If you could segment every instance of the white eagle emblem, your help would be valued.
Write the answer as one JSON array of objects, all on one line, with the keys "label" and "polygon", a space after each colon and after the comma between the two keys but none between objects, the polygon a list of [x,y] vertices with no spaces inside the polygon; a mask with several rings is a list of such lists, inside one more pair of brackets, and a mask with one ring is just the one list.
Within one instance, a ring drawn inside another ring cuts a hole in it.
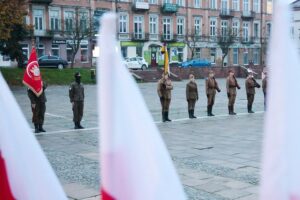
[{"label": "white eagle emblem", "polygon": [[35,77],[36,77],[40,76],[40,72],[38,62],[36,61],[32,61],[34,62],[29,63],[27,67],[27,74],[31,79],[33,75]]}]

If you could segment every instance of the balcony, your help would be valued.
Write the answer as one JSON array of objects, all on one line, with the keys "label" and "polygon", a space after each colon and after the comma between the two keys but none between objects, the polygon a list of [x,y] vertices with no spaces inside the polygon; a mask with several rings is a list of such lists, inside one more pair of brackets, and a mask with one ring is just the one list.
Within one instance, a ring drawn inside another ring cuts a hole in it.
[{"label": "balcony", "polygon": [[149,39],[149,34],[147,33],[132,33],[131,40],[134,41],[148,41]]},{"label": "balcony", "polygon": [[45,37],[52,38],[54,36],[54,32],[50,30],[34,30],[34,32],[33,32],[35,37],[44,37],[47,38]]},{"label": "balcony", "polygon": [[242,19],[245,20],[253,20],[251,19],[255,18],[255,12],[251,11],[242,11]]},{"label": "balcony", "polygon": [[149,34],[149,40],[153,40],[151,41],[155,40],[155,41],[159,40],[159,34]]},{"label": "balcony", "polygon": [[178,10],[178,5],[176,4],[168,3],[164,3],[162,7],[162,12],[165,13],[176,13]]},{"label": "balcony", "polygon": [[147,2],[137,2],[133,3],[133,7],[132,5],[133,10],[138,11],[145,11],[149,10],[149,3]]},{"label": "balcony", "polygon": [[254,37],[241,37],[240,40],[241,38],[241,43],[246,45],[250,45],[254,43],[253,38]]},{"label": "balcony", "polygon": [[220,12],[219,16],[222,18],[229,18],[233,17],[233,11],[229,9],[221,9]]},{"label": "balcony", "polygon": [[179,41],[177,42],[182,42],[186,40],[186,36],[184,35],[174,35],[174,40]]},{"label": "balcony", "polygon": [[162,34],[161,37],[161,41],[164,42],[168,42],[172,41],[173,42],[174,41],[174,37],[173,34]]},{"label": "balcony", "polygon": [[44,4],[48,4],[52,3],[53,0],[29,0],[30,3],[37,3]]},{"label": "balcony", "polygon": [[129,34],[127,33],[118,33],[118,39],[121,40],[129,40]]}]

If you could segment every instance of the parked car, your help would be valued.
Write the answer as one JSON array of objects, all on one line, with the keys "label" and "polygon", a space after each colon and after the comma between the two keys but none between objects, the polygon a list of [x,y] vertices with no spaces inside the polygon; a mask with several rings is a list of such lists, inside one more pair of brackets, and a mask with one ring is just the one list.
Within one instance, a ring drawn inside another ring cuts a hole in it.
[{"label": "parked car", "polygon": [[148,68],[148,64],[143,57],[134,57],[130,58],[126,58],[124,62],[125,66],[129,69],[140,69],[144,70]]},{"label": "parked car", "polygon": [[[69,63],[65,60],[57,56],[43,55],[45,56],[41,56],[38,60],[39,65],[42,69],[43,67],[45,68],[47,67],[52,68],[56,68],[61,69],[65,68],[68,64]],[[24,67],[26,67],[28,63],[28,61],[25,61],[24,63]]]},{"label": "parked car", "polygon": [[180,67],[184,68],[193,67],[207,67],[211,66],[211,62],[206,60],[197,59],[193,59],[193,60],[186,61],[181,63]]}]

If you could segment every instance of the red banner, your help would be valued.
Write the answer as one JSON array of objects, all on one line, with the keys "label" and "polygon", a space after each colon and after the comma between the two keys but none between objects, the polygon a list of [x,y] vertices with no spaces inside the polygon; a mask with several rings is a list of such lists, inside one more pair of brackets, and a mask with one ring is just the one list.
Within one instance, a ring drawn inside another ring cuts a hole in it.
[{"label": "red banner", "polygon": [[42,94],[43,90],[42,84],[43,86],[41,74],[39,69],[39,65],[37,60],[37,56],[35,48],[33,48],[28,61],[24,75],[23,80],[23,84],[27,86],[29,88],[38,96],[39,96]]},{"label": "red banner", "polygon": [[3,200],[15,200],[15,198],[13,196],[9,183],[7,172],[4,159],[2,157],[0,151],[0,199]]}]

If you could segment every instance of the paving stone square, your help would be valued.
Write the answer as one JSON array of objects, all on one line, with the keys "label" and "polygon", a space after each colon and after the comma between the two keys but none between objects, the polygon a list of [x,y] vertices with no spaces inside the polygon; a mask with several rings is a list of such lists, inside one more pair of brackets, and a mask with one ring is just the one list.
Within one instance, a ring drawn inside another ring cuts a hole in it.
[{"label": "paving stone square", "polygon": [[[140,83],[139,87],[156,124],[165,142],[181,180],[189,200],[227,200],[231,199],[248,200],[258,199],[261,147],[263,132],[264,111],[263,106],[263,95],[261,89],[257,90],[253,107],[255,114],[247,114],[247,107],[246,94],[244,86],[244,79],[237,79],[242,88],[238,92],[235,109],[238,115],[230,117],[227,113],[227,99],[225,83],[225,79],[217,79],[222,91],[216,95],[216,101],[213,111],[216,117],[206,117],[206,110],[205,79],[198,79],[199,99],[196,105],[195,115],[199,118],[188,120],[187,104],[185,96],[185,88],[187,81],[175,82],[170,109],[170,117],[173,121],[169,123],[161,123],[161,111],[160,104],[156,91],[157,83]],[[96,85],[85,85],[85,97],[84,118],[82,124],[85,128],[84,130],[73,130],[71,103],[68,96],[68,86],[49,86],[46,92],[48,98],[45,125],[46,133],[35,135],[44,150],[51,164],[59,178],[70,200],[92,200],[99,199],[99,185],[101,181],[99,176],[98,123]],[[31,113],[29,101],[25,87],[14,87],[12,90],[28,121],[31,125]],[[136,110],[137,114],[136,123],[141,123]]]}]

